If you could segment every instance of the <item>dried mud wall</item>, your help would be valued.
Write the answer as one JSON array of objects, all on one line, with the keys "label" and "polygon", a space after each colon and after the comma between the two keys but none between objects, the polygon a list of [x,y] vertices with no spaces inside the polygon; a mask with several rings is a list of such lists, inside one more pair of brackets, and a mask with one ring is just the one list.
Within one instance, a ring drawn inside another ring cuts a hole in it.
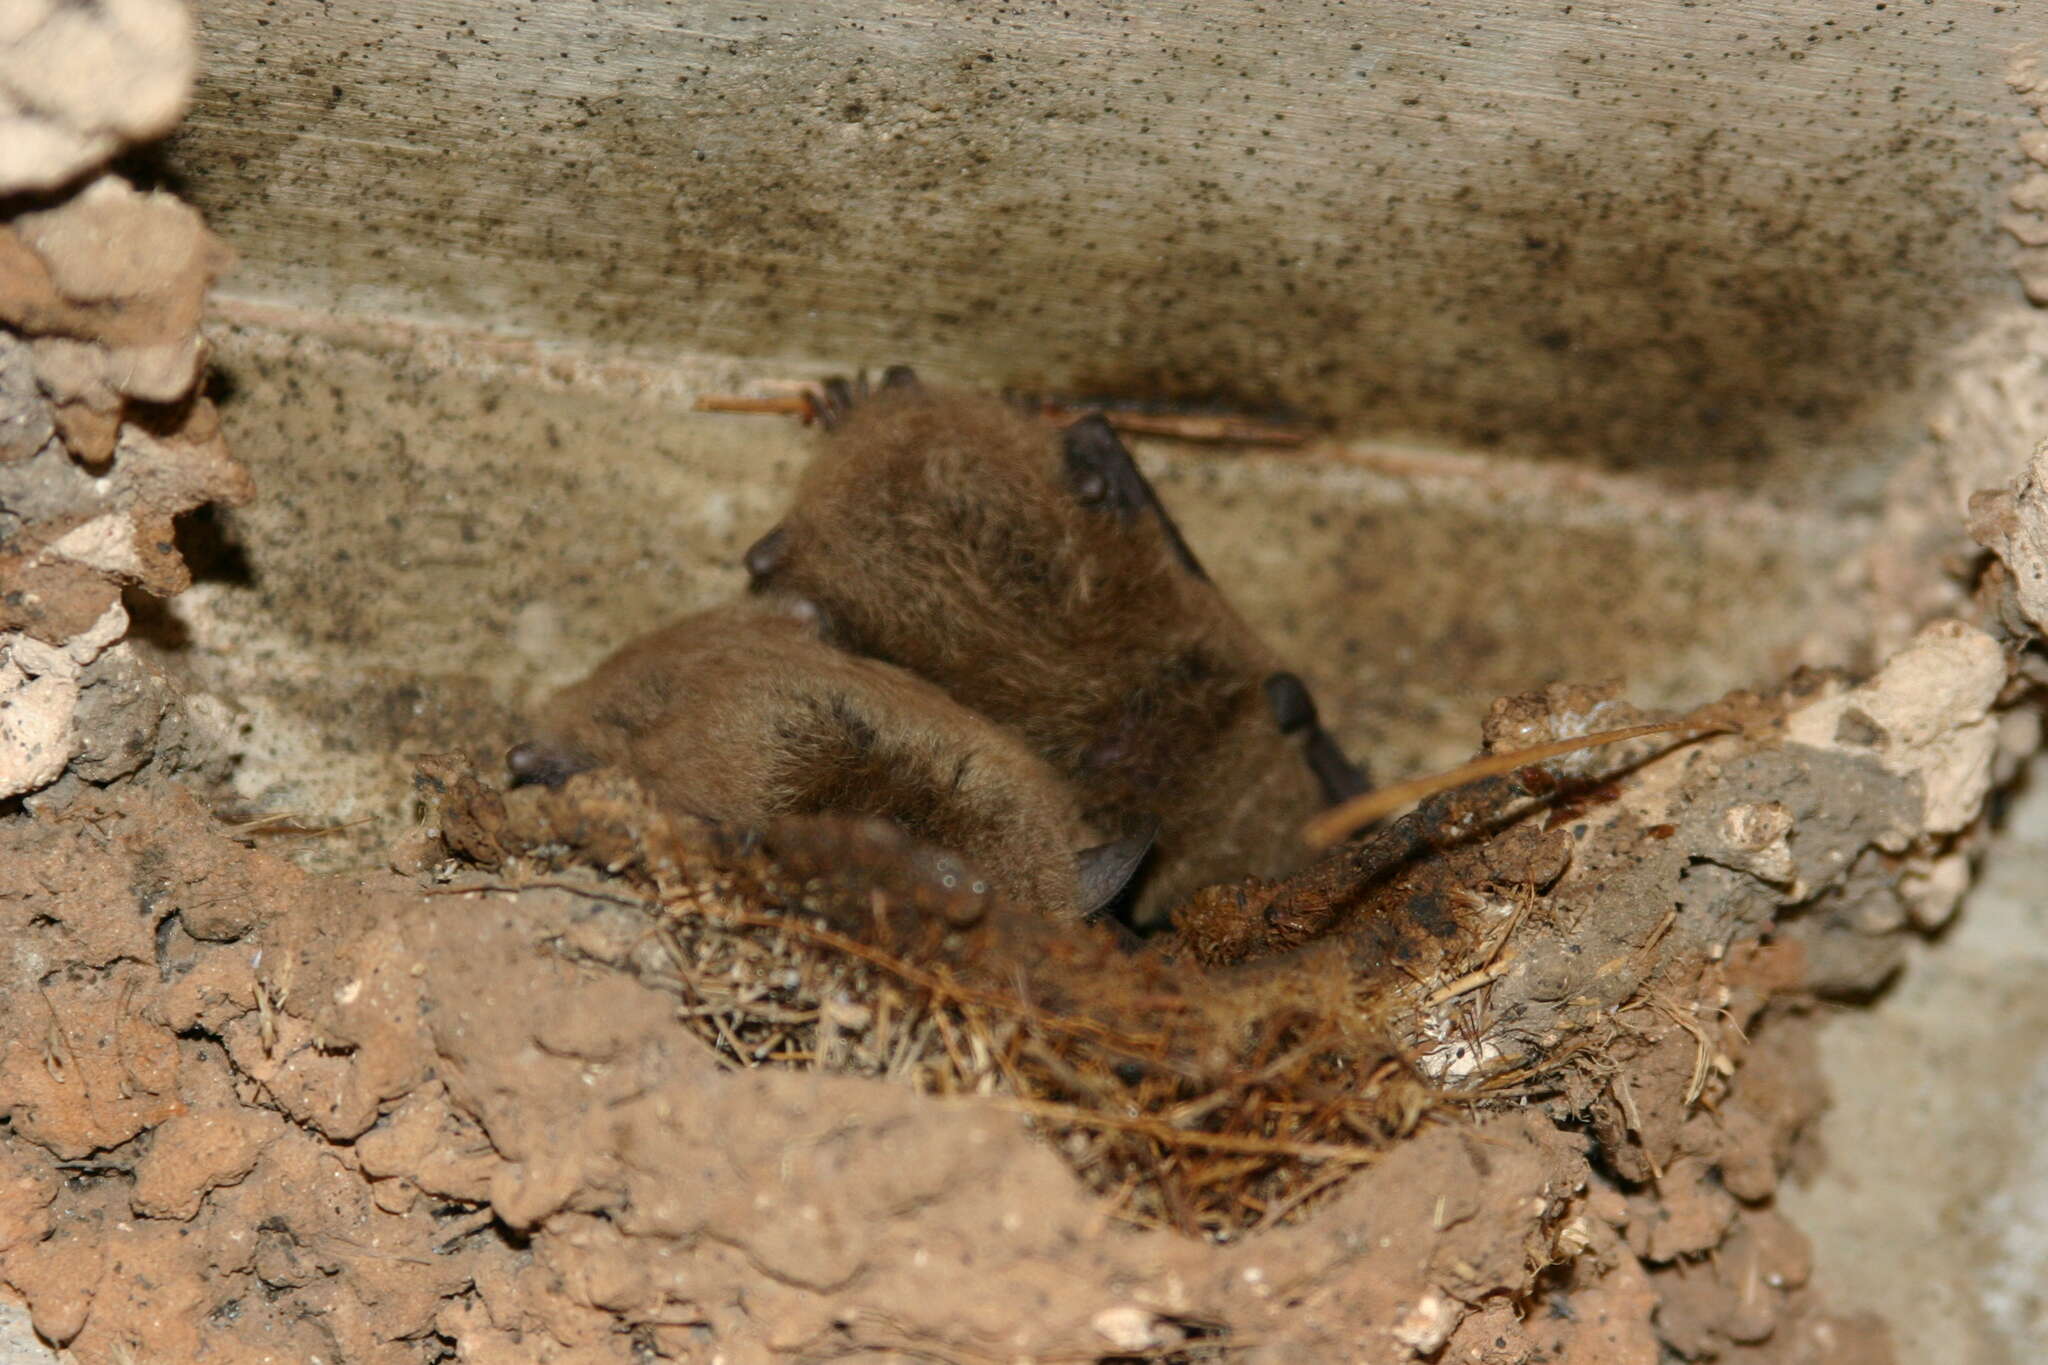
[{"label": "dried mud wall", "polygon": [[[10,822],[0,901],[6,935],[0,1277],[27,1300],[37,1332],[85,1360],[320,1357],[354,1360],[779,1360],[868,1352],[942,1359],[1469,1360],[1881,1362],[1883,1327],[1828,1314],[1802,1237],[1772,1206],[1821,1101],[1808,1016],[1815,991],[1867,991],[1896,961],[1900,925],[1947,915],[1992,782],[2014,761],[1997,708],[2012,672],[2007,650],[1983,628],[1940,622],[1861,686],[1824,681],[1730,704],[1742,733],[1557,774],[1588,793],[1562,816],[1552,804],[1407,870],[1319,953],[1212,976],[1184,956],[1054,951],[996,908],[923,963],[914,944],[831,937],[775,883],[694,863],[688,834],[593,787],[510,805],[460,774],[430,781],[433,815],[398,875],[310,876],[219,821],[174,782],[83,784]],[[1610,695],[1558,688],[1495,708],[1488,739],[1510,747],[1628,715]],[[1221,1025],[1161,1054],[1131,1033],[1152,1001],[1172,997]],[[1047,1005],[1095,972],[1123,989],[1048,1026]],[[1206,1238],[1187,1235],[1168,1189],[1232,1215]],[[1306,1102],[1275,1081],[1307,1054],[1333,1060]],[[1380,1030],[1401,1046],[1351,1070],[1338,1043]],[[1152,1161],[1110,1185],[1097,1165],[1137,1151]],[[1156,1107],[1090,1106],[1121,1084]],[[1333,1013],[1288,1048],[1308,1000]],[[1157,1108],[1161,1075],[1198,1092]],[[1062,1048],[1074,1036],[1110,1039],[1110,1054]]]},{"label": "dried mud wall", "polygon": [[33,2],[11,12],[0,46],[0,198],[11,210],[0,228],[0,584],[0,800],[46,789],[62,776],[102,783],[132,773],[157,751],[168,705],[164,690],[124,643],[127,587],[166,597],[189,585],[189,571],[175,547],[174,517],[205,504],[242,502],[251,492],[246,472],[228,455],[213,405],[197,393],[207,351],[198,329],[208,289],[231,257],[193,209],[164,193],[142,193],[100,167],[131,138],[165,132],[181,110],[194,63],[188,15],[179,4],[166,0],[105,9]]}]

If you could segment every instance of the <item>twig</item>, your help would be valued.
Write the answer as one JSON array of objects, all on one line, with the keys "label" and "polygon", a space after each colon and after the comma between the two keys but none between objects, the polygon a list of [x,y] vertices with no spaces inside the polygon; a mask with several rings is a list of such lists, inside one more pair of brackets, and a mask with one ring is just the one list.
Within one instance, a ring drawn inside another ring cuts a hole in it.
[{"label": "twig", "polygon": [[756,396],[709,394],[698,396],[694,404],[695,410],[705,412],[749,414],[770,414],[798,416],[808,422],[814,415],[815,409],[809,398],[800,393],[786,395]]},{"label": "twig", "polygon": [[302,817],[296,812],[277,812],[238,822],[222,821],[230,834],[252,837],[269,836],[321,837],[338,833],[370,823],[373,817],[367,816],[338,824],[319,826],[311,826],[298,823]]},{"label": "twig", "polygon": [[1350,1172],[1342,1168],[1326,1172],[1317,1179],[1307,1182],[1276,1204],[1269,1206],[1252,1231],[1264,1231],[1279,1224],[1291,1213],[1313,1198],[1349,1177]]},{"label": "twig", "polygon": [[1703,1026],[1672,1003],[1661,999],[1655,1002],[1657,1008],[1694,1038],[1696,1047],[1693,1071],[1685,1098],[1685,1104],[1690,1107],[1703,1094],[1708,1078],[1712,1045]]},{"label": "twig", "polygon": [[447,1254],[461,1241],[493,1223],[497,1216],[494,1209],[488,1208],[473,1213],[462,1219],[444,1234],[434,1247],[437,1254]]},{"label": "twig", "polygon": [[1303,425],[1277,423],[1227,414],[1164,413],[1129,411],[1049,401],[1040,404],[1040,414],[1054,421],[1069,422],[1083,416],[1099,413],[1120,434],[1157,436],[1197,443],[1296,446],[1306,443],[1314,433]]},{"label": "twig", "polygon": [[[1094,406],[1047,401],[1033,405],[1034,413],[1050,422],[1070,422],[1082,416],[1099,413],[1120,434],[1157,436],[1205,444],[1297,446],[1309,440],[1314,432],[1302,425],[1277,423],[1227,414],[1152,413],[1102,409]],[[697,411],[722,413],[796,416],[808,424],[816,418],[819,406],[807,392],[763,396],[716,394],[699,395],[693,404]]]},{"label": "twig", "polygon": [[1515,958],[1509,956],[1459,977],[1432,992],[1422,1002],[1424,1008],[1433,1008],[1447,1001],[1489,984],[1507,974],[1515,965]]},{"label": "twig", "polygon": [[1697,723],[1682,720],[1632,726],[1538,745],[1510,753],[1487,755],[1439,774],[1414,779],[1368,792],[1341,804],[1310,821],[1303,829],[1304,840],[1315,850],[1334,846],[1356,831],[1409,803],[1488,777],[1514,772],[1531,764],[1596,747],[1645,736],[1686,731],[1688,740],[1731,729],[1722,722]]}]

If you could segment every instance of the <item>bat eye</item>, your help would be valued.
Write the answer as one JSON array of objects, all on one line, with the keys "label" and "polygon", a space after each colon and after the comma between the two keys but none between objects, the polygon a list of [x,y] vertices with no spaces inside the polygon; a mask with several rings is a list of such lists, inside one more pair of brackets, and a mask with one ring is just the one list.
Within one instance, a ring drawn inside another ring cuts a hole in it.
[{"label": "bat eye", "polygon": [[759,539],[744,552],[743,562],[752,582],[757,585],[772,575],[788,557],[788,535],[786,529],[778,526]]},{"label": "bat eye", "polygon": [[1061,433],[1067,489],[1082,505],[1115,513],[1120,520],[1129,521],[1149,500],[1149,489],[1112,427],[1098,414],[1075,423]]},{"label": "bat eye", "polygon": [[1292,673],[1280,672],[1265,678],[1263,687],[1270,711],[1282,733],[1291,734],[1316,723],[1318,718],[1314,703],[1302,681]]}]

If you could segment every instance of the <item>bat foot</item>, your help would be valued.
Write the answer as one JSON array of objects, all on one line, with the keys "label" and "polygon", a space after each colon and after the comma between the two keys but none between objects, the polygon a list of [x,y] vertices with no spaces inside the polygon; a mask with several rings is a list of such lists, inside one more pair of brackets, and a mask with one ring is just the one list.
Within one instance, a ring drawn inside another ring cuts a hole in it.
[{"label": "bat foot", "polygon": [[871,384],[864,370],[851,380],[843,376],[832,376],[804,388],[804,395],[810,406],[807,416],[828,431],[836,430],[856,406],[878,392],[921,392],[923,387],[914,369],[907,365],[897,364],[886,367],[877,383]]}]

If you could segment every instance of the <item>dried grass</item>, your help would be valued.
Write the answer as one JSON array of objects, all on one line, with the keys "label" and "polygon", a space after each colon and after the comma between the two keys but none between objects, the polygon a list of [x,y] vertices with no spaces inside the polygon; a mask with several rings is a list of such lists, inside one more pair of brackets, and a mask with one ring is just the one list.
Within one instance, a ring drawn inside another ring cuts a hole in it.
[{"label": "dried grass", "polygon": [[[977,1097],[1020,1113],[1107,1203],[1108,1217],[1220,1240],[1294,1219],[1424,1121],[1555,1092],[1579,1048],[1510,1047],[1489,1003],[1494,983],[1515,957],[1508,936],[1539,911],[1529,886],[1478,887],[1500,920],[1424,971],[1362,976],[1334,942],[1255,966],[1205,971],[1161,942],[1127,953],[1105,932],[993,901],[973,916],[934,913],[901,878],[902,850],[839,823],[812,820],[739,837],[662,816],[631,785],[516,794],[509,815],[503,799],[465,777],[442,774],[433,783],[459,852],[508,876],[495,889],[549,886],[643,912],[662,951],[636,957],[641,978],[676,995],[678,1019],[733,1068],[786,1067],[881,1079],[939,1098]],[[1417,1063],[1424,1049],[1461,1039],[1482,1064],[1433,1084]]]},{"label": "dried grass", "polygon": [[1115,1199],[1117,1216],[1220,1239],[1278,1221],[1333,1185],[1329,1170],[1367,1164],[1394,1138],[1413,1127],[1427,1103],[1410,1067],[1378,1045],[1359,1055],[1360,1032],[1312,1008],[1267,1007],[1242,1022],[1217,1018],[1191,999],[1156,993],[1099,1014],[1068,1013],[1035,1005],[1027,974],[1008,988],[967,980],[943,965],[925,965],[799,916],[691,897],[642,904],[660,919],[672,973],[655,978],[678,994],[685,1023],[733,1066],[781,1065],[884,1078],[937,1097],[988,1096],[1028,1118],[1092,1188]]}]

